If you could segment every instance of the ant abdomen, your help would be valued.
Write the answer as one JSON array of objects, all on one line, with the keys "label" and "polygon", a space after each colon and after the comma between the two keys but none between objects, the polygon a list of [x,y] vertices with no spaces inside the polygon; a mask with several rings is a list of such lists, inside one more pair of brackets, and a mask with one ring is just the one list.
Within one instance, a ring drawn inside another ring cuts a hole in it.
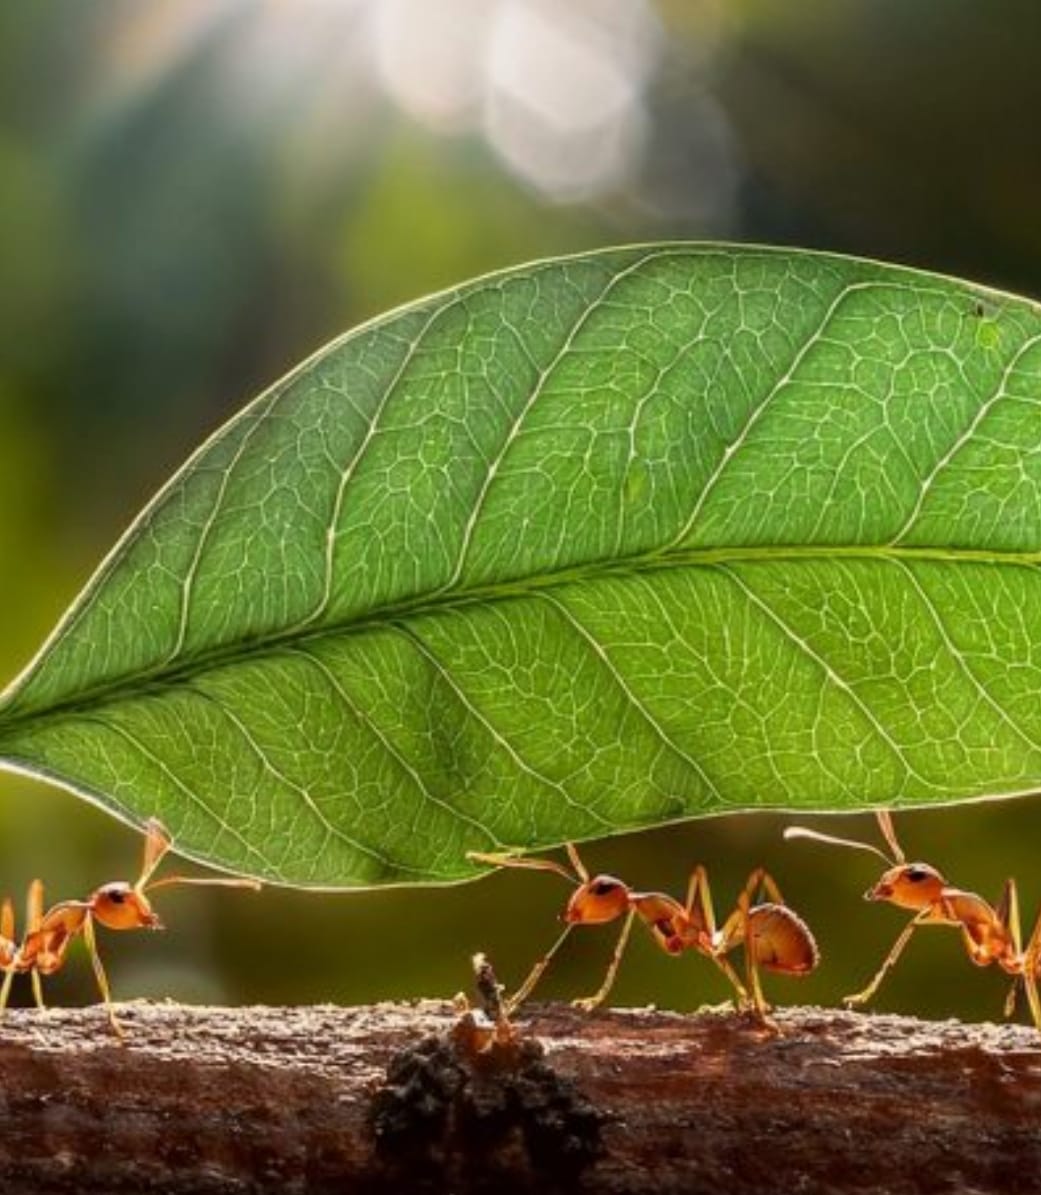
[{"label": "ant abdomen", "polygon": [[814,936],[805,922],[788,906],[770,902],[758,905],[749,910],[746,948],[753,950],[756,963],[768,970],[797,976],[811,973],[819,963],[819,952]]}]

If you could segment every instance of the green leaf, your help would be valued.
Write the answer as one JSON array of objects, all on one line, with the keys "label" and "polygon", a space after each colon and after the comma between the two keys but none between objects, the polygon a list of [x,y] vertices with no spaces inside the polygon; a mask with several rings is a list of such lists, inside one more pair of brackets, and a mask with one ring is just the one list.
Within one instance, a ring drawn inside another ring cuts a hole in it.
[{"label": "green leaf", "polygon": [[1036,789],[1041,774],[1041,310],[1026,301],[909,270],[802,252],[664,244],[541,263],[477,281],[381,318],[330,345],[254,402],[203,446],[136,521],[27,671],[0,701],[0,753],[7,765],[51,778],[133,821],[159,815],[186,854],[273,881],[338,886],[458,879],[476,872],[465,851],[536,847],[725,810],[905,805]]}]

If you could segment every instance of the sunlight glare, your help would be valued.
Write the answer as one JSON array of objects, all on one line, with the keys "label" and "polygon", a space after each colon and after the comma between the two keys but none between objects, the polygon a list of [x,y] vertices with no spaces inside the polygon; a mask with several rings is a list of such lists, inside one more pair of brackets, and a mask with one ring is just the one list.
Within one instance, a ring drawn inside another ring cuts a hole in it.
[{"label": "sunlight glare", "polygon": [[501,0],[487,58],[489,83],[483,124],[491,143],[515,173],[554,198],[573,200],[617,187],[636,167],[645,131],[643,92],[657,59],[660,30],[648,5],[619,0],[586,0],[563,6],[543,0]]},{"label": "sunlight glare", "polygon": [[401,108],[415,118],[439,131],[459,132],[475,125],[483,93],[485,49],[496,4],[490,0],[444,0],[436,5],[410,0],[384,0],[370,6],[374,52],[382,86]]}]

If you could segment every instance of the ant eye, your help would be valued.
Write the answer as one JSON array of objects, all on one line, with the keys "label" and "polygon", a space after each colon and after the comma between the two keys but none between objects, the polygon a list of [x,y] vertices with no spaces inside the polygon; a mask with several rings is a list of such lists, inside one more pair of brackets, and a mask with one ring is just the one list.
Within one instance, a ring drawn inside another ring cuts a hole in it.
[{"label": "ant eye", "polygon": [[119,890],[111,890],[105,895],[115,904],[120,905],[124,903],[125,899],[125,894]]},{"label": "ant eye", "polygon": [[907,870],[906,875],[911,882],[916,883],[923,881],[928,877],[928,873],[924,868],[918,867],[912,867]]},{"label": "ant eye", "polygon": [[608,881],[596,881],[591,888],[591,892],[596,896],[605,896],[614,890],[617,886],[614,882]]}]

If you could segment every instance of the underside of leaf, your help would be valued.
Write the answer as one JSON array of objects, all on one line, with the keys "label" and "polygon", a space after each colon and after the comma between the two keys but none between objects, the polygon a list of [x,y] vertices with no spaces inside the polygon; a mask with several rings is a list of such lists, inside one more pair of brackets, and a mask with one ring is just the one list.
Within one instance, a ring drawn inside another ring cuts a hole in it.
[{"label": "underside of leaf", "polygon": [[1041,315],[1029,302],[904,269],[803,252],[664,244],[533,265],[464,286],[380,319],[331,344],[250,405],[202,447],[137,519],[32,664],[0,700],[0,756],[10,766],[52,778],[136,822],[158,815],[187,855],[280,883],[337,887],[462,879],[478,871],[467,850],[533,849],[732,808],[848,809],[1017,793],[1041,787]]}]

